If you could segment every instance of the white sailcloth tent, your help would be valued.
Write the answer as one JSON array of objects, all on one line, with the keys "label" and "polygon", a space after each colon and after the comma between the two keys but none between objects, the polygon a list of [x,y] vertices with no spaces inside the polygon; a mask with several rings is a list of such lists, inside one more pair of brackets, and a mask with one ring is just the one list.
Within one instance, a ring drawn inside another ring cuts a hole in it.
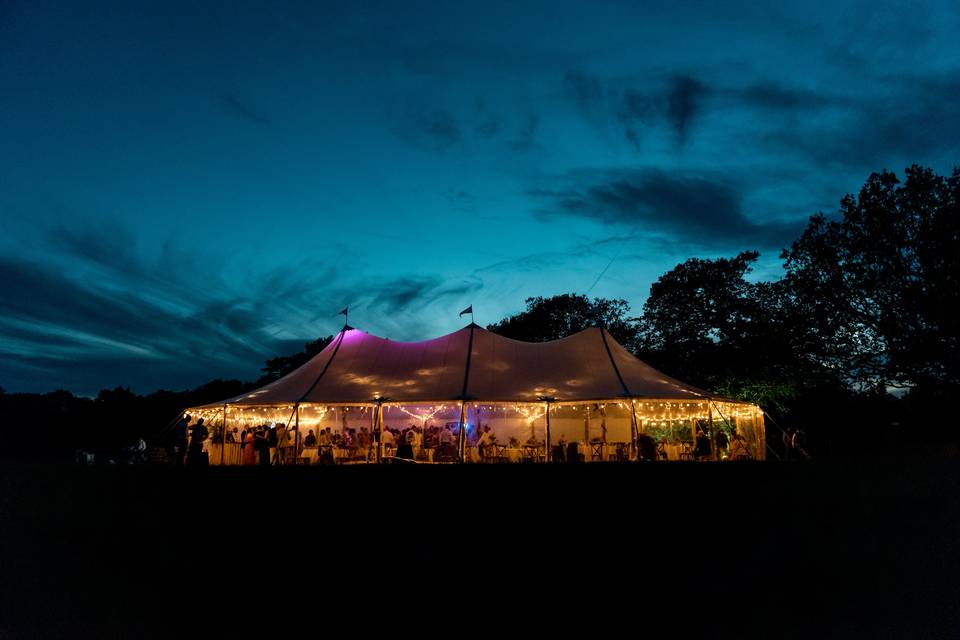
[{"label": "white sailcloth tent", "polygon": [[[716,435],[723,428],[742,437],[753,459],[764,457],[762,413],[756,405],[714,397],[707,392],[663,374],[635,357],[603,328],[590,328],[563,339],[536,344],[502,337],[472,323],[456,332],[427,341],[401,342],[383,338],[346,326],[322,352],[283,378],[242,395],[186,410],[223,430],[275,422],[294,432],[297,444],[310,431],[340,432],[352,429],[377,434],[390,427],[411,425],[422,434],[431,426],[449,425],[457,434],[457,455],[460,462],[478,457],[470,448],[485,427],[491,427],[499,443],[539,442],[542,460],[554,443],[579,442],[594,449],[590,458],[605,459],[602,445],[616,443],[618,459],[637,459],[637,439],[647,433],[668,444],[686,436],[691,442],[697,429],[710,433],[714,459]],[[211,461],[229,463],[240,456],[228,455],[229,445],[211,453]],[[371,460],[384,459],[382,438],[373,437]]]}]

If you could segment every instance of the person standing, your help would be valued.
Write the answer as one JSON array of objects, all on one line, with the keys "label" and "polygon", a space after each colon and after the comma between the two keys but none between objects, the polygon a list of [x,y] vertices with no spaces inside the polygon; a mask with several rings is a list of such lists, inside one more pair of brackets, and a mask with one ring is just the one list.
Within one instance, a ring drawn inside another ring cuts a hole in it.
[{"label": "person standing", "polygon": [[244,429],[242,441],[242,457],[241,464],[251,466],[256,464],[257,460],[257,452],[255,446],[255,437],[252,429],[248,431]]},{"label": "person standing", "polygon": [[204,424],[204,418],[199,418],[191,430],[191,434],[189,446],[188,463],[192,465],[196,464],[203,465],[207,464],[208,460],[203,450],[204,442],[207,438],[209,434],[207,427]]},{"label": "person standing", "polygon": [[478,452],[481,462],[484,459],[486,447],[493,443],[493,435],[488,424],[484,425],[482,433],[480,435],[478,442]]},{"label": "person standing", "polygon": [[716,437],[716,444],[718,452],[718,459],[727,459],[727,451],[729,443],[728,437],[723,429],[718,429]]},{"label": "person standing", "polygon": [[268,427],[266,434],[268,442],[268,460],[271,461],[275,460],[277,450],[279,441],[278,433],[276,424],[275,424]]},{"label": "person standing", "polygon": [[561,463],[565,462],[565,458],[567,442],[564,434],[560,434],[559,438],[556,444],[553,446],[552,457],[553,462]]},{"label": "person standing", "polygon": [[269,438],[263,427],[259,427],[254,437],[254,447],[258,453],[258,462],[260,466],[270,466],[271,450]]},{"label": "person standing", "polygon": [[277,424],[277,432],[278,442],[277,446],[279,453],[279,462],[282,464],[287,464],[292,462],[293,454],[293,436],[290,429],[283,423]]}]

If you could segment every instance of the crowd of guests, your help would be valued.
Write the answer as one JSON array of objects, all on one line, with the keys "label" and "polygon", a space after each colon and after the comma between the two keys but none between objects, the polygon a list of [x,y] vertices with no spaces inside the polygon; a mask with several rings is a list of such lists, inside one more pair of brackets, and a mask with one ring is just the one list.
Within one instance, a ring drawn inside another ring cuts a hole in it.
[{"label": "crowd of guests", "polygon": [[[212,438],[203,418],[194,419],[185,414],[175,425],[168,446],[168,458],[176,466],[209,464],[206,442],[238,444],[240,450],[238,462],[242,465],[294,464],[307,449],[317,448],[315,459],[322,463],[332,463],[336,460],[372,461],[376,458],[377,434],[366,426],[358,428],[346,427],[336,431],[329,427],[298,433],[282,423],[264,424],[241,428],[236,426],[222,433],[220,427],[215,428]],[[448,423],[443,426],[433,425],[399,427],[385,426],[381,436],[383,456],[412,460],[428,459],[427,450],[433,450],[432,461],[453,461],[458,459],[459,423]],[[715,444],[718,459],[736,459],[751,458],[744,437],[735,430],[729,436],[722,430],[718,430]],[[495,451],[496,437],[488,424],[475,430],[467,429],[466,446],[477,448],[481,461]],[[638,434],[637,452],[640,459],[665,458],[665,440],[658,443],[645,434]],[[714,456],[708,435],[698,426],[692,448],[692,458],[709,459]],[[554,443],[550,458],[555,461],[566,461],[574,456],[572,449],[577,443],[568,443],[562,434]],[[545,444],[532,435],[523,446],[541,447]],[[519,447],[522,443],[511,437],[508,446]]]},{"label": "crowd of guests", "polygon": [[167,458],[176,466],[209,464],[209,454],[206,446],[209,442],[240,445],[240,465],[269,465],[273,461],[292,462],[296,454],[296,446],[293,432],[282,423],[258,425],[240,430],[237,426],[227,430],[225,435],[218,426],[212,439],[203,418],[194,419],[188,414],[184,414],[175,424],[167,446]]}]

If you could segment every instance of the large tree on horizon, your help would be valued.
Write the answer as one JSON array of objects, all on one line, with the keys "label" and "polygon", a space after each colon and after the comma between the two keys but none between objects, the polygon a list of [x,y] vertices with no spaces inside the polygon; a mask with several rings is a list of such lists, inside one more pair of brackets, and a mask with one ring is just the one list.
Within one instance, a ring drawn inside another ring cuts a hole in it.
[{"label": "large tree on horizon", "polygon": [[960,302],[960,168],[947,177],[937,176],[932,170],[915,165],[907,169],[903,183],[890,171],[871,174],[857,196],[849,195],[842,199],[838,219],[829,220],[821,214],[812,217],[804,233],[782,255],[786,272],[783,282],[790,297],[791,311],[807,330],[796,338],[796,348],[805,352],[810,360],[841,373],[850,384],[860,389],[915,388],[956,388],[960,383],[960,324],[956,310]]},{"label": "large tree on horizon", "polygon": [[629,316],[630,308],[626,301],[621,299],[589,298],[585,295],[569,293],[546,298],[534,297],[526,299],[526,309],[500,321],[486,326],[488,330],[513,339],[534,342],[541,342],[560,339],[588,328],[598,326],[606,328],[615,340],[632,350],[636,343],[638,332],[637,319]]}]

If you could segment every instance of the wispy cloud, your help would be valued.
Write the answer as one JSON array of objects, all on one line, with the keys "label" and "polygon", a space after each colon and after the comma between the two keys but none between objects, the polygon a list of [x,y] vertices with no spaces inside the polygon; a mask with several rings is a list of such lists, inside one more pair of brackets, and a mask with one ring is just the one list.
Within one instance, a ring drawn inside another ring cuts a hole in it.
[{"label": "wispy cloud", "polygon": [[667,172],[655,169],[623,170],[578,171],[562,178],[558,187],[531,191],[531,195],[541,198],[546,204],[537,212],[544,217],[569,216],[593,220],[604,224],[647,229],[651,235],[661,234],[682,238],[697,238],[702,245],[731,242],[754,243],[764,247],[777,246],[790,238],[802,228],[802,223],[758,222],[747,217],[742,210],[742,193],[737,183],[721,174],[695,171]]}]

